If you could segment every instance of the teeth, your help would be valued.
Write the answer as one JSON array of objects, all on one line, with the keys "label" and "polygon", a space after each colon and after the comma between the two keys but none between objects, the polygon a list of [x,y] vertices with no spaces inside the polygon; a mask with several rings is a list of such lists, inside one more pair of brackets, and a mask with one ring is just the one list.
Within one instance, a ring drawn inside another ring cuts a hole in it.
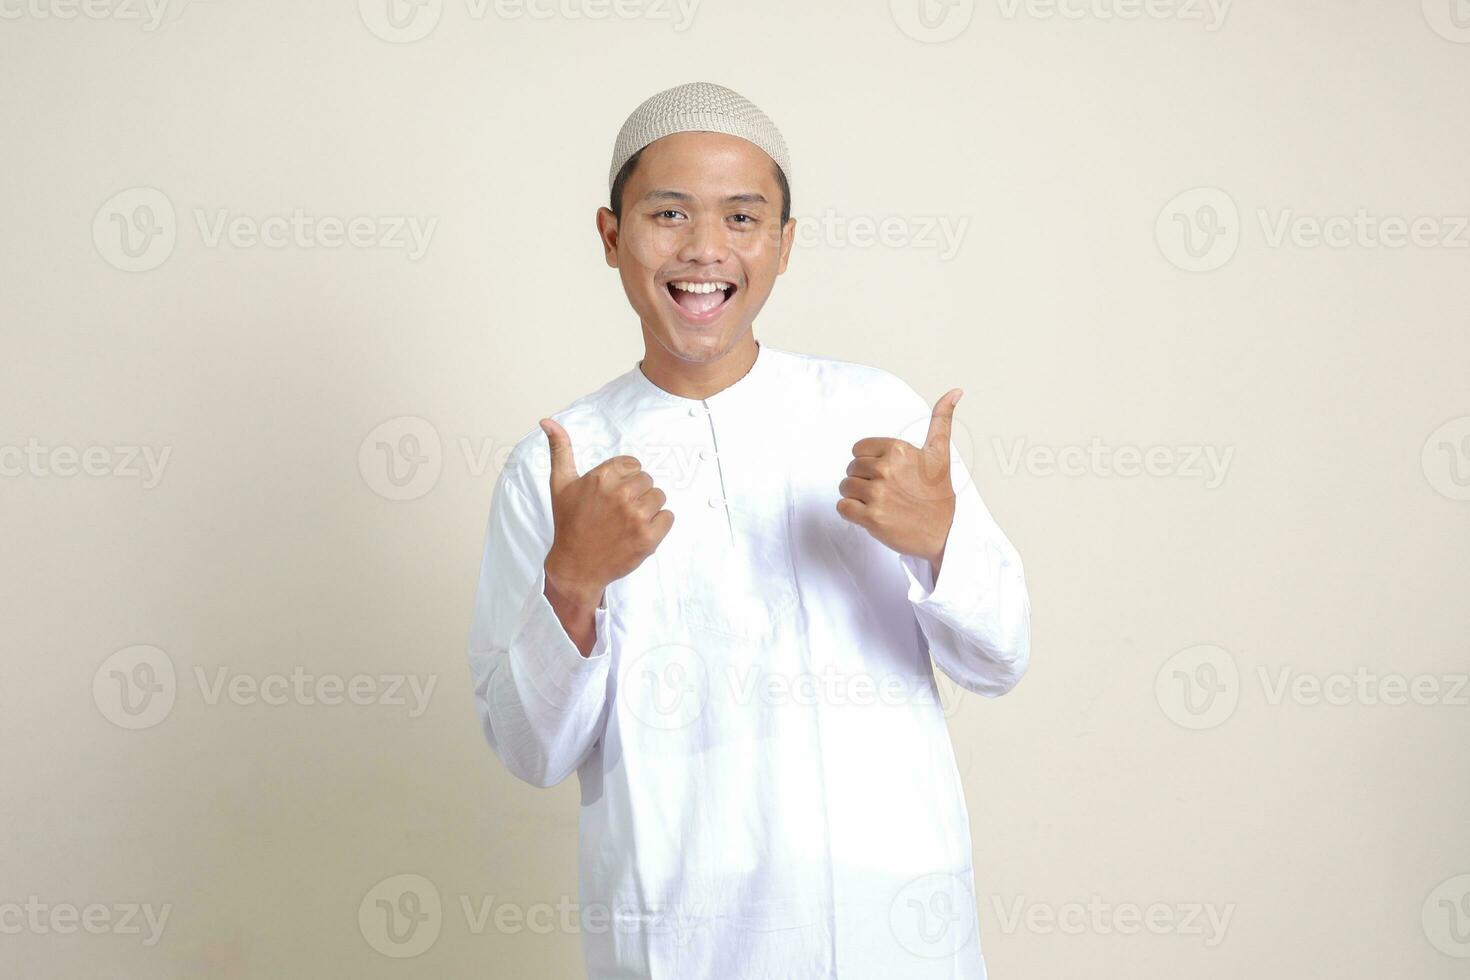
[{"label": "teeth", "polygon": [[728,283],[706,282],[695,282],[675,281],[670,284],[676,289],[693,293],[710,293],[718,290],[722,291],[730,287]]}]

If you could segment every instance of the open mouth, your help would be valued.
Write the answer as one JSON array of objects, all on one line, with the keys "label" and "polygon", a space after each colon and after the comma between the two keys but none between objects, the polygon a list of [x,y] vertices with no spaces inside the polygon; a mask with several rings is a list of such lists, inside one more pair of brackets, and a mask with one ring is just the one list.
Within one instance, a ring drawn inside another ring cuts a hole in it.
[{"label": "open mouth", "polygon": [[675,305],[686,319],[698,323],[704,323],[717,318],[738,289],[733,283],[721,280],[700,281],[696,280],[676,280],[665,284],[666,290]]}]

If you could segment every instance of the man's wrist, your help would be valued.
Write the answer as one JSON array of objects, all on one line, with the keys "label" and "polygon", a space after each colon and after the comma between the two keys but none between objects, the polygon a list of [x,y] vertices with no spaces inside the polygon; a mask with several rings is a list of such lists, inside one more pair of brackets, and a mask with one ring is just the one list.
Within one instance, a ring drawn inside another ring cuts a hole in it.
[{"label": "man's wrist", "polygon": [[936,582],[941,568],[947,545],[949,533],[953,526],[953,516],[951,516],[950,524],[946,528],[944,536],[940,539],[937,549],[924,556],[930,565],[933,578]]},{"label": "man's wrist", "polygon": [[581,613],[594,611],[600,604],[606,586],[581,582],[574,577],[564,573],[554,558],[549,555],[544,565],[547,598],[556,598],[575,612]]}]

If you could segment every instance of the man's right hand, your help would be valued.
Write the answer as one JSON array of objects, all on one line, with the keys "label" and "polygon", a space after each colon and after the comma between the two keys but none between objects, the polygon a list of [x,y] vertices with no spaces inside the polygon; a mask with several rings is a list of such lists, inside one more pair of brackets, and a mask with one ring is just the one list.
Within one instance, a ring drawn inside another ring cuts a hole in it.
[{"label": "man's right hand", "polygon": [[667,499],[635,457],[624,455],[609,458],[582,475],[577,474],[570,437],[560,423],[548,418],[540,421],[550,446],[550,488],[554,525],[554,540],[545,562],[548,597],[559,598],[573,611],[580,627],[600,603],[606,586],[636,569],[657,547],[672,527],[674,513],[662,509]]}]

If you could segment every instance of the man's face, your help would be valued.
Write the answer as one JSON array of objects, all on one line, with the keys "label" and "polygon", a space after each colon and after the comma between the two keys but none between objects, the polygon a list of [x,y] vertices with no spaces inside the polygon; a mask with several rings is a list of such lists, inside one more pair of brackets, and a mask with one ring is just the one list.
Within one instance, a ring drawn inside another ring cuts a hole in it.
[{"label": "man's face", "polygon": [[667,136],[645,147],[623,192],[621,220],[605,207],[598,211],[598,225],[608,264],[618,269],[627,297],[642,321],[645,338],[683,361],[706,362],[719,358],[747,333],[789,258],[795,220],[780,226],[781,194],[772,159],[749,141],[719,133],[691,132]]}]

